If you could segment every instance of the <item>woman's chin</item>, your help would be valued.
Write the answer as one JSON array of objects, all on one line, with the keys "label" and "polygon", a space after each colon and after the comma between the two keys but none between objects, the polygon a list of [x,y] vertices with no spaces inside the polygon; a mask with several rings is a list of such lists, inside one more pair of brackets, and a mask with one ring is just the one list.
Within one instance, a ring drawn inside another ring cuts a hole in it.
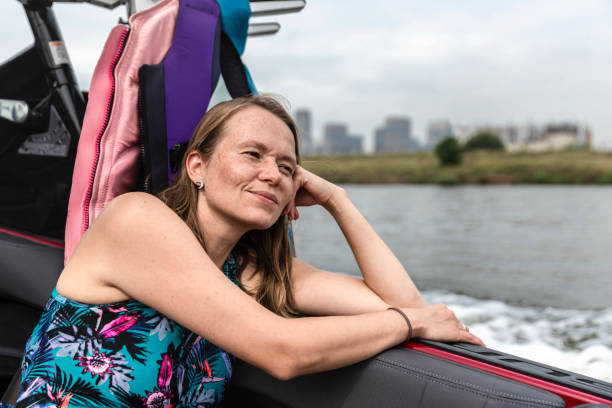
[{"label": "woman's chin", "polygon": [[270,228],[278,221],[280,217],[284,217],[284,215],[281,215],[275,218],[271,218],[266,220],[262,219],[255,221],[251,223],[251,229],[254,230],[266,230]]}]

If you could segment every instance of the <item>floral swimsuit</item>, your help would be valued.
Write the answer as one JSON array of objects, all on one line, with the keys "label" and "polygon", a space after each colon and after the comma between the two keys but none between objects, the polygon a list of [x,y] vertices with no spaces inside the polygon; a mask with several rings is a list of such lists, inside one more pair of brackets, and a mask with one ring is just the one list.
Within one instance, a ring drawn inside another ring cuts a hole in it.
[{"label": "floral swimsuit", "polygon": [[[22,375],[17,407],[196,407],[217,407],[222,400],[232,369],[229,355],[218,347],[151,308],[135,300],[129,300],[105,305],[91,305],[74,301],[62,296],[54,289],[38,323],[27,343],[22,364]],[[223,267],[225,275],[235,283],[237,266],[231,254]]]}]

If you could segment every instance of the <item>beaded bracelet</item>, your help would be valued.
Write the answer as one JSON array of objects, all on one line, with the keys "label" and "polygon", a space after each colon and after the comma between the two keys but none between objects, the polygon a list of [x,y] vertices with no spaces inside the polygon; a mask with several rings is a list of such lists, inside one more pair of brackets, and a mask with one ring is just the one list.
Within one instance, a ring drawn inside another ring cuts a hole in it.
[{"label": "beaded bracelet", "polygon": [[407,341],[411,339],[413,334],[413,330],[412,325],[409,318],[408,317],[401,309],[395,307],[391,307],[386,310],[393,310],[397,312],[405,319],[407,323],[409,328],[409,332],[408,337],[406,340]]}]

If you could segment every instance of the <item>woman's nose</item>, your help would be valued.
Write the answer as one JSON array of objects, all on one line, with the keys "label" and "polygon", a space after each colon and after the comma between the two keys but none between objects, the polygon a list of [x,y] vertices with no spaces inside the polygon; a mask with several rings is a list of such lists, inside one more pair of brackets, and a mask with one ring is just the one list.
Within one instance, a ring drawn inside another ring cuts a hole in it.
[{"label": "woman's nose", "polygon": [[282,175],[281,174],[277,164],[274,160],[263,160],[259,175],[260,179],[274,183],[277,183],[280,179]]}]

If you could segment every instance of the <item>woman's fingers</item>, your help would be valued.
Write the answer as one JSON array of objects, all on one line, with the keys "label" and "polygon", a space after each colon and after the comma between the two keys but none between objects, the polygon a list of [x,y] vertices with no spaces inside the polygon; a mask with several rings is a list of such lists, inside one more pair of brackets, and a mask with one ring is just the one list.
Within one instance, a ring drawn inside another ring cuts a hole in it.
[{"label": "woman's fingers", "polygon": [[[428,335],[424,337],[427,339],[454,342],[464,342],[478,345],[485,346],[484,342],[477,336],[465,330],[458,328],[453,327],[431,335],[431,337]],[[445,331],[449,331],[446,334]]]},{"label": "woman's fingers", "polygon": [[483,341],[477,336],[469,332],[462,330],[460,330],[459,340],[457,341],[461,342],[465,342],[482,346],[484,347],[485,345]]},{"label": "woman's fingers", "polygon": [[416,309],[412,309],[413,313],[412,315],[416,320],[415,322],[417,327],[422,327],[417,335],[418,337],[431,340],[454,342],[465,342],[484,346],[482,340],[475,335],[467,331],[465,327],[451,310],[443,304],[435,304]]},{"label": "woman's fingers", "polygon": [[294,205],[290,211],[289,216],[289,220],[292,221],[297,220],[299,217],[299,213],[296,207]]},{"label": "woman's fingers", "polygon": [[294,185],[296,190],[295,199],[296,206],[309,206],[315,204],[324,205],[338,188],[336,185],[304,169],[300,165],[296,169],[294,177]]},{"label": "woman's fingers", "polygon": [[[306,172],[301,166],[297,166],[294,176],[294,187],[293,198],[290,204],[292,207],[308,205],[316,204],[310,195],[304,188],[307,183],[307,176]],[[308,201],[312,201],[312,203],[308,203]]]}]

